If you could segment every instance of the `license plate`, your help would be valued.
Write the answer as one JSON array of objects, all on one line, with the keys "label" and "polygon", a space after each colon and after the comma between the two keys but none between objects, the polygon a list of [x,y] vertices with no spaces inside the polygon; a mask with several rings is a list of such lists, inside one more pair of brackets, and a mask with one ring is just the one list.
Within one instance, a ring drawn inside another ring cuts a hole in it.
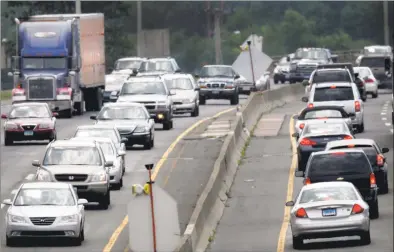
[{"label": "license plate", "polygon": [[336,216],[337,212],[336,214],[336,209],[334,208],[330,209],[323,209],[322,212],[322,216]]},{"label": "license plate", "polygon": [[217,90],[212,91],[213,94],[219,94],[219,91]]},{"label": "license plate", "polygon": [[25,131],[24,134],[26,136],[33,136],[34,132],[33,134],[33,131]]}]

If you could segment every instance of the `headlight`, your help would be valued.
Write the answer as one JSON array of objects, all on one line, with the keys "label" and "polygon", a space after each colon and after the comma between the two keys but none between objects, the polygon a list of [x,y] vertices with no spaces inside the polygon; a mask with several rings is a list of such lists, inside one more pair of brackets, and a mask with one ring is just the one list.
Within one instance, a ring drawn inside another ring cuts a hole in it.
[{"label": "headlight", "polygon": [[79,219],[77,214],[73,214],[75,215],[63,216],[61,217],[59,221],[59,222],[64,223],[74,223],[78,222],[78,218]]},{"label": "headlight", "polygon": [[37,180],[40,181],[51,181],[50,175],[49,172],[40,169],[37,174]]},{"label": "headlight", "polygon": [[142,133],[147,132],[149,131],[149,127],[145,126],[139,126],[133,131],[136,133]]},{"label": "headlight", "polygon": [[5,126],[5,128],[10,130],[14,130],[19,128],[19,126],[13,123],[7,123]]},{"label": "headlight", "polygon": [[25,217],[14,215],[9,214],[8,217],[9,222],[16,223],[26,223],[26,224],[28,223]]},{"label": "headlight", "polygon": [[102,182],[107,180],[107,176],[106,172],[101,172],[99,173],[94,175],[92,179],[92,182]]},{"label": "headlight", "polygon": [[51,128],[51,125],[49,124],[39,124],[39,128],[43,129],[47,129]]}]

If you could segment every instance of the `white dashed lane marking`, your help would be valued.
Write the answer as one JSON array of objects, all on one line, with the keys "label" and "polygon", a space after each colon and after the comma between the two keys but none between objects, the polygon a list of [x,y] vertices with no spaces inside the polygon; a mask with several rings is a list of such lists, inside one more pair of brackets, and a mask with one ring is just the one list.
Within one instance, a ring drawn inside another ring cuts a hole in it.
[{"label": "white dashed lane marking", "polygon": [[[387,117],[383,117],[383,116],[387,116],[387,112],[390,101],[386,101],[382,108],[381,114],[382,116],[382,120],[387,127],[392,127],[392,124],[387,122],[384,121],[387,121]],[[391,128],[389,132],[393,134],[393,129]]]}]

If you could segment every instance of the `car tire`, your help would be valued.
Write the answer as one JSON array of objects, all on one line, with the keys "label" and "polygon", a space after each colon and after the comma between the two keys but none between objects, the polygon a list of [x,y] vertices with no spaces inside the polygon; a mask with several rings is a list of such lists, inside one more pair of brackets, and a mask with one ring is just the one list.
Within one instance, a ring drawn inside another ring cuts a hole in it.
[{"label": "car tire", "polygon": [[201,105],[205,105],[206,103],[206,98],[203,96],[199,96],[199,104]]},{"label": "car tire", "polygon": [[303,241],[302,237],[297,237],[293,236],[292,239],[293,249],[300,250],[298,249],[302,249],[303,245]]},{"label": "car tire", "polygon": [[106,194],[103,196],[99,202],[99,205],[101,209],[106,210],[109,208],[110,202],[110,191],[108,190]]},{"label": "car tire", "polygon": [[372,94],[372,98],[378,98],[378,92],[374,93],[376,94]]},{"label": "car tire", "polygon": [[279,80],[274,78],[274,84],[278,84],[279,82]]},{"label": "car tire", "polygon": [[378,199],[376,199],[376,200],[370,203],[369,206],[370,219],[378,219],[379,217],[379,210]]},{"label": "car tire", "polygon": [[12,247],[16,246],[16,239],[14,238],[9,238],[7,235],[6,238],[6,246],[8,247]]},{"label": "car tire", "polygon": [[239,93],[237,92],[235,92],[233,96],[232,98],[231,96],[230,103],[232,105],[238,105],[239,103]]},{"label": "car tire", "polygon": [[361,124],[357,126],[357,130],[359,134],[360,133],[364,132],[365,128],[364,127],[364,122],[361,123]]},{"label": "car tire", "polygon": [[71,108],[69,109],[67,109],[64,113],[66,118],[72,118],[73,116],[73,109]]},{"label": "car tire", "polygon": [[123,186],[123,178],[121,178],[119,182],[120,183],[114,184],[112,185],[112,189],[115,190],[121,190],[121,189]]},{"label": "car tire", "polygon": [[163,130],[170,130],[172,127],[172,121],[167,121],[163,122]]},{"label": "car tire", "polygon": [[73,239],[73,245],[76,246],[81,246],[82,244],[82,242],[84,239],[83,235],[84,237],[83,231],[84,233],[83,228],[80,232],[80,233],[78,237]]},{"label": "car tire", "polygon": [[382,187],[379,188],[379,193],[382,194],[387,194],[389,192],[388,183],[387,174],[385,177],[385,180],[382,186]]},{"label": "car tire", "polygon": [[7,134],[4,134],[4,144],[5,146],[9,146],[13,145],[13,139],[8,136]]},{"label": "car tire", "polygon": [[152,147],[152,142],[151,137],[144,145],[144,149],[146,150],[150,150]]},{"label": "car tire", "polygon": [[196,103],[195,108],[191,114],[192,117],[196,117],[199,116],[199,107]]},{"label": "car tire", "polygon": [[363,245],[368,245],[372,242],[371,241],[370,231],[368,230],[369,231],[365,231],[361,233],[360,234],[360,243]]}]

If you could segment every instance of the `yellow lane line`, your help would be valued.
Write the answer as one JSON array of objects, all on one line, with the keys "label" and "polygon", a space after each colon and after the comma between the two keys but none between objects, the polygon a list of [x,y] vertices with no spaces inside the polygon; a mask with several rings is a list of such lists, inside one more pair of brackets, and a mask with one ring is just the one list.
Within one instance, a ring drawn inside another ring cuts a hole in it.
[{"label": "yellow lane line", "polygon": [[[235,108],[232,108],[225,110],[218,113],[213,116],[214,117],[209,117],[201,120],[197,122],[180,134],[175,140],[168,148],[154,168],[154,171],[152,175],[152,180],[155,180],[160,170],[164,163],[168,158],[169,154],[173,151],[177,144],[188,134],[193,130],[204,122],[205,122],[213,118],[216,118],[224,114],[232,111],[236,109]],[[121,233],[127,225],[128,223],[128,217],[127,214],[121,223],[116,229],[111,236],[108,242],[105,247],[104,246],[103,252],[110,252],[119,237]]]},{"label": "yellow lane line", "polygon": [[[292,150],[292,159],[291,166],[289,171],[288,184],[286,199],[286,202],[289,201],[293,200],[293,192],[294,178],[295,170],[297,166],[297,161],[296,142],[293,136],[291,135],[295,132],[294,127],[294,120],[293,115],[290,119],[289,128],[290,138]],[[277,246],[277,252],[284,252],[285,243],[286,239],[286,235],[289,223],[290,215],[290,207],[285,207],[284,210],[284,216],[282,224],[279,235]]]}]

